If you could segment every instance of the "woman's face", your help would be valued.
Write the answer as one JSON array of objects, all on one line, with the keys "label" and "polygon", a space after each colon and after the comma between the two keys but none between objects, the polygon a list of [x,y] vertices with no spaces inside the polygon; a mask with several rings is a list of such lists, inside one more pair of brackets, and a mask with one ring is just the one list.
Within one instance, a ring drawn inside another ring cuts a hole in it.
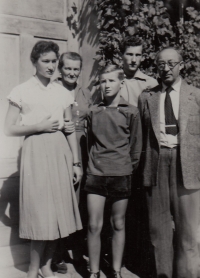
[{"label": "woman's face", "polygon": [[39,58],[34,64],[36,68],[36,75],[47,78],[51,78],[53,74],[55,71],[56,67],[57,57],[55,53],[56,52],[51,51],[49,52],[40,54],[40,56]]},{"label": "woman's face", "polygon": [[79,60],[64,59],[64,64],[60,71],[60,72],[62,76],[63,81],[69,85],[74,85],[77,81],[78,78],[80,74],[81,68],[81,61]]}]

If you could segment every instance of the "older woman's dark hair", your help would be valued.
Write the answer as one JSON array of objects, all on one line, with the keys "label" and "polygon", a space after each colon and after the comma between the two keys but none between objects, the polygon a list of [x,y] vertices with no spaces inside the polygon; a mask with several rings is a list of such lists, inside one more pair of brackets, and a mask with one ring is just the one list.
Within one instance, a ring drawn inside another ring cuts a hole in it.
[{"label": "older woman's dark hair", "polygon": [[33,64],[39,59],[41,54],[46,53],[53,51],[56,55],[57,59],[59,58],[59,46],[55,43],[52,41],[38,41],[34,46],[31,53],[30,58]]},{"label": "older woman's dark hair", "polygon": [[131,37],[126,37],[122,43],[120,45],[120,50],[123,55],[128,47],[143,46],[142,40],[138,37],[134,36],[129,36]]},{"label": "older woman's dark hair", "polygon": [[123,80],[124,78],[124,73],[122,69],[122,68],[119,67],[119,66],[111,64],[108,65],[104,68],[101,70],[100,74],[100,78],[101,80],[101,75],[104,74],[113,72],[117,72],[118,74],[118,76],[119,80]]},{"label": "older woman's dark hair", "polygon": [[80,61],[80,66],[82,69],[82,58],[78,53],[74,52],[67,52],[63,53],[60,57],[58,65],[58,69],[61,70],[64,65],[64,60],[68,59],[71,60]]}]

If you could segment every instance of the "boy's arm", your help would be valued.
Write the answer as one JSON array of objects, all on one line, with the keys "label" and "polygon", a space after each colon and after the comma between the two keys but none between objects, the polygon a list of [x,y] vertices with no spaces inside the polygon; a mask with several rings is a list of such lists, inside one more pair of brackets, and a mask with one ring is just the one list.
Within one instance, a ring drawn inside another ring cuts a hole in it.
[{"label": "boy's arm", "polygon": [[130,126],[129,124],[130,130],[130,152],[133,170],[133,172],[136,170],[139,164],[140,157],[142,149],[142,129],[140,115],[139,110],[136,115],[131,114],[130,119]]},{"label": "boy's arm", "polygon": [[93,142],[92,137],[92,132],[91,128],[92,124],[91,114],[92,114],[90,110],[87,115],[87,120],[86,118],[87,122],[87,149],[88,155],[89,157],[89,153],[92,145],[92,140]]}]

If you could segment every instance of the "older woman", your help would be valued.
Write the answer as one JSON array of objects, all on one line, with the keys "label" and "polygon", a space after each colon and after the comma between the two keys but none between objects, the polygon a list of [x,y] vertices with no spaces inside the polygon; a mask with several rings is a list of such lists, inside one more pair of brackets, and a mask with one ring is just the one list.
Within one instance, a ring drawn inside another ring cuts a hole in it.
[{"label": "older woman", "polygon": [[[78,144],[79,157],[81,158],[82,164],[83,172],[85,172],[87,164],[87,157],[86,130],[86,119],[88,108],[92,103],[91,94],[88,89],[83,89],[80,85],[76,84],[80,74],[82,66],[82,58],[78,53],[74,52],[67,52],[62,54],[59,60],[58,68],[62,77],[58,79],[59,84],[63,85],[67,89],[71,95],[74,101],[72,108],[72,119],[65,119],[65,132],[69,134],[76,131],[76,135]],[[76,188],[76,193],[77,199],[79,202],[80,188],[80,183]]]},{"label": "older woman", "polygon": [[[70,134],[76,131],[76,135],[78,144],[78,149],[79,157],[81,160],[81,166],[83,170],[83,173],[85,173],[87,165],[88,157],[87,152],[86,129],[86,118],[88,110],[88,107],[92,104],[92,100],[90,91],[81,87],[81,86],[77,84],[77,81],[81,72],[82,64],[82,58],[78,53],[74,52],[67,52],[62,54],[59,60],[58,67],[61,77],[56,81],[66,89],[73,98],[72,113],[72,117],[66,117],[65,120],[64,131],[65,129],[66,134]],[[83,251],[82,253],[84,234],[75,234],[66,242],[60,242],[59,246],[57,250],[54,263],[58,267],[58,272],[62,273],[66,273],[67,269],[63,259],[65,259],[68,253],[65,251],[68,249],[73,250],[73,254],[69,254],[73,257],[73,262],[79,261],[82,259]],[[81,194],[80,193],[80,189],[84,183],[86,177],[83,175],[82,181],[75,185],[76,195],[78,202],[80,201],[80,205],[83,218],[85,218],[86,214],[86,205],[84,208],[84,204],[86,204],[86,197],[84,201],[83,199],[85,194]],[[80,194],[83,198],[80,199]],[[86,221],[82,220],[86,223]]]},{"label": "older woman", "polygon": [[[9,136],[25,136],[22,149],[21,167],[20,176],[20,238],[31,239],[31,245],[30,264],[27,278],[38,278],[38,273],[40,266],[44,277],[55,277],[51,269],[51,265],[52,257],[56,247],[56,239],[66,237],[70,234],[82,228],[79,212],[73,185],[73,172],[75,176],[75,182],[79,181],[81,177],[81,170],[76,141],[76,137],[73,131],[65,138],[62,130],[64,126],[64,116],[70,117],[71,111],[70,105],[74,102],[69,91],[55,82],[51,82],[51,78],[56,68],[56,63],[59,56],[59,49],[58,45],[50,41],[39,41],[33,48],[31,54],[31,60],[36,70],[36,74],[24,83],[14,88],[8,97],[9,103],[9,107],[5,123],[5,133]],[[17,124],[17,119],[21,114],[22,120],[20,125]]]}]

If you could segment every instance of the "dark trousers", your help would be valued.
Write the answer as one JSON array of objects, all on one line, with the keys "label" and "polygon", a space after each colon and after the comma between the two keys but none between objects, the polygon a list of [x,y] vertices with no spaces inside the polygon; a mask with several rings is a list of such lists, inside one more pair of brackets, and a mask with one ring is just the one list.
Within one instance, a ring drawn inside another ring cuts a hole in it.
[{"label": "dark trousers", "polygon": [[[198,260],[197,237],[197,231],[199,215],[199,190],[189,190],[184,188],[182,178],[180,160],[180,150],[178,149],[161,148],[160,159],[158,173],[158,185],[147,190],[147,201],[149,213],[149,221],[151,241],[154,248],[155,259],[156,263],[157,277],[164,278],[169,278],[173,277],[178,278],[197,278]],[[174,221],[175,232],[173,228],[173,223]]]}]

